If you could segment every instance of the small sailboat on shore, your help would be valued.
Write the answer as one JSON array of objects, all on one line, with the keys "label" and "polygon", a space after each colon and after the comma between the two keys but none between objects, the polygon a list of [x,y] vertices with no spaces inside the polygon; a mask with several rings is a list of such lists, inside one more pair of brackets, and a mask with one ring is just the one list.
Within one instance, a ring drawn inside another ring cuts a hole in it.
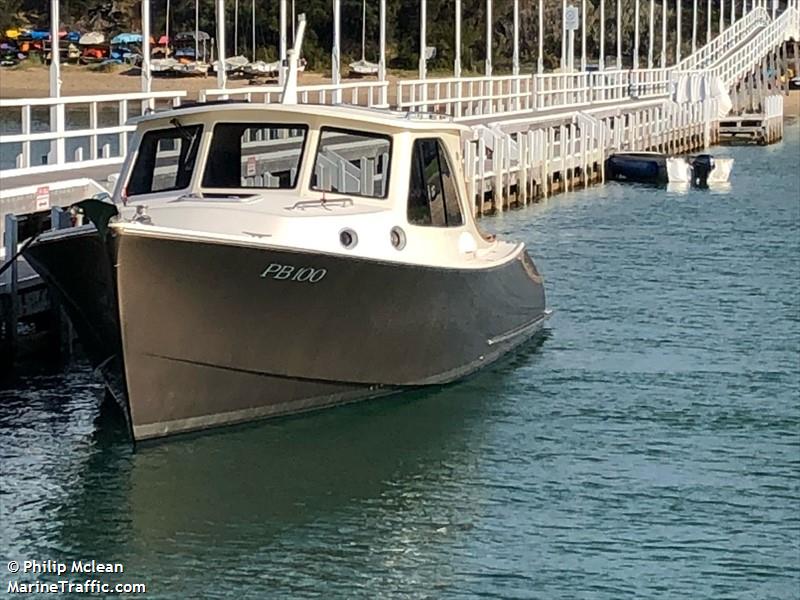
[{"label": "small sailboat on shore", "polygon": [[361,56],[360,60],[349,63],[349,76],[359,78],[371,76],[377,76],[379,71],[379,64],[366,60],[365,55],[366,29],[366,0],[362,0],[362,33]]}]

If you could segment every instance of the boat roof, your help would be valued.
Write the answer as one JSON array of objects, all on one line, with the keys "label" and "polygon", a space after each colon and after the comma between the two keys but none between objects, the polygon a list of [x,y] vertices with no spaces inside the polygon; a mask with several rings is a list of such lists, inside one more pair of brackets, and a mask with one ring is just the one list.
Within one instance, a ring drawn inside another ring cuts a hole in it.
[{"label": "boat roof", "polygon": [[194,116],[206,113],[213,115],[215,120],[254,118],[269,120],[272,115],[297,115],[299,121],[305,122],[311,119],[324,121],[329,120],[334,126],[338,120],[366,124],[392,130],[394,134],[401,131],[445,131],[461,133],[467,133],[471,131],[467,126],[454,122],[449,116],[430,113],[409,113],[384,109],[370,108],[348,105],[325,105],[303,104],[292,105],[276,104],[253,104],[235,101],[222,103],[199,103],[153,113],[132,120],[136,124],[183,116]]}]

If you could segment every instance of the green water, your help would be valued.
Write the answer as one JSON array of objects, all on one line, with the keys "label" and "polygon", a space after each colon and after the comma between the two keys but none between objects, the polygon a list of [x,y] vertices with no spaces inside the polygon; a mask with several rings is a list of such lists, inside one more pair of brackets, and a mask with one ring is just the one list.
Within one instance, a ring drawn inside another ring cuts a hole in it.
[{"label": "green water", "polygon": [[487,228],[527,242],[546,278],[549,304],[556,310],[545,337],[501,365],[455,386],[168,442],[132,453],[120,432],[97,427],[99,385],[84,367],[65,375],[28,376],[0,393],[0,579],[4,594],[10,579],[7,561],[92,559],[123,562],[125,574],[96,576],[106,582],[146,582],[149,598],[376,598],[696,598],[789,599],[800,594],[800,129],[796,122],[787,128],[785,142],[772,146],[716,149],[736,158],[730,189],[684,193],[614,184],[559,196],[545,204],[484,220]]}]

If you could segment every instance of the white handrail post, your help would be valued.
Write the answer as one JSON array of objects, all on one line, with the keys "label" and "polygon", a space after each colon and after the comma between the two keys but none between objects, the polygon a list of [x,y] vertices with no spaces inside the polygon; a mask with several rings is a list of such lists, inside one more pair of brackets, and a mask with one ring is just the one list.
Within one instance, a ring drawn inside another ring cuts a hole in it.
[{"label": "white handrail post", "polygon": [[339,105],[342,101],[341,89],[338,87],[341,83],[340,64],[340,0],[333,0],[333,45],[331,59],[331,76],[332,84],[337,87],[333,94],[334,98],[333,102]]},{"label": "white handrail post", "polygon": [[384,107],[388,105],[388,86],[386,74],[386,0],[380,0],[380,20],[379,61],[379,80],[384,84],[381,88],[381,103]]},{"label": "white handrail post", "polygon": [[486,0],[486,46],[485,69],[485,77],[492,77],[492,35],[493,31],[492,14],[492,0]]},{"label": "white handrail post", "polygon": [[217,86],[222,89],[226,89],[227,75],[225,69],[226,50],[225,37],[225,15],[224,0],[217,0],[216,5],[217,44],[218,63],[217,76]]},{"label": "white handrail post", "polygon": [[455,0],[455,46],[454,69],[454,78],[461,78],[461,21],[462,15],[461,4],[461,0]]}]

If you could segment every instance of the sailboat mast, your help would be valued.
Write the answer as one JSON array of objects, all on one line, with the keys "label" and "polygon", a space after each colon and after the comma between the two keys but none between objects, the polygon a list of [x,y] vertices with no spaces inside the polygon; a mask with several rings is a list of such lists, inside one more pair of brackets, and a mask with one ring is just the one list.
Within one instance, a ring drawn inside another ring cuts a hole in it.
[{"label": "sailboat mast", "polygon": [[366,0],[362,0],[362,49],[361,58],[362,64],[365,60],[365,39],[366,17]]},{"label": "sailboat mast", "polygon": [[255,0],[252,0],[251,12],[252,12],[251,18],[252,22],[252,51],[253,61],[256,62],[256,43],[255,20],[255,14],[256,16],[255,7]]},{"label": "sailboat mast", "polygon": [[239,4],[239,0],[235,0],[234,17],[234,56],[238,56],[238,22]]},{"label": "sailboat mast", "polygon": [[170,6],[170,0],[167,0],[166,5],[166,12],[165,35],[165,40],[164,53],[165,59],[168,55],[169,39],[169,28]]},{"label": "sailboat mast", "polygon": [[199,62],[199,0],[195,0],[195,51],[194,58],[195,62]]}]

